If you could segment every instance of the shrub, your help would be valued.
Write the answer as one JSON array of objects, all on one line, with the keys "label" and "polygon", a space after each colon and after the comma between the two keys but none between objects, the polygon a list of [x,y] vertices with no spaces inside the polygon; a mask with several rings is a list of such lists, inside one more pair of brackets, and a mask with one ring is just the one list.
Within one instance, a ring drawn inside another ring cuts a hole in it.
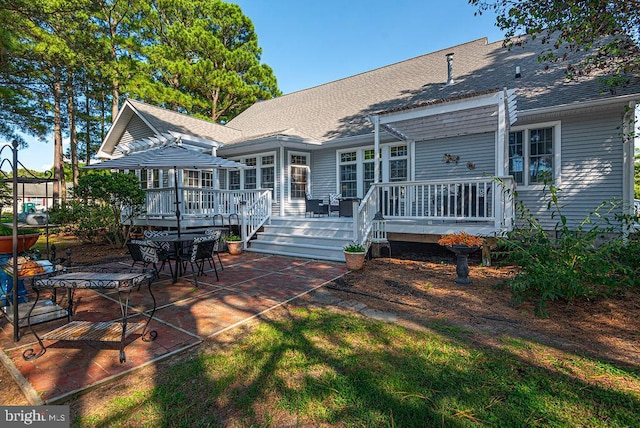
[{"label": "shrub", "polygon": [[[547,207],[551,212],[551,218],[558,220],[551,235],[543,229],[538,219],[529,212],[520,200],[516,205],[516,211],[523,224],[498,241],[499,248],[498,257],[504,257],[504,262],[517,265],[520,272],[509,282],[514,304],[519,304],[526,300],[535,301],[537,316],[548,316],[545,303],[550,300],[565,299],[606,297],[621,291],[626,287],[636,284],[639,258],[637,240],[627,244],[620,238],[612,238],[603,242],[599,242],[602,236],[620,236],[620,228],[613,227],[609,217],[618,204],[614,201],[603,203],[584,219],[576,229],[570,229],[558,203],[558,187],[545,185],[543,197],[548,201]],[[615,218],[618,224],[631,219]],[[593,219],[599,219],[598,224],[594,224]]]},{"label": "shrub", "polygon": [[145,193],[140,187],[139,179],[133,174],[127,174],[103,172],[80,176],[78,185],[74,189],[74,195],[76,199],[69,201],[63,206],[58,206],[51,210],[50,214],[52,222],[59,224],[85,242],[106,242],[115,247],[122,247],[126,241],[130,225],[121,221],[122,212],[128,212],[130,217],[140,213],[145,200]]}]

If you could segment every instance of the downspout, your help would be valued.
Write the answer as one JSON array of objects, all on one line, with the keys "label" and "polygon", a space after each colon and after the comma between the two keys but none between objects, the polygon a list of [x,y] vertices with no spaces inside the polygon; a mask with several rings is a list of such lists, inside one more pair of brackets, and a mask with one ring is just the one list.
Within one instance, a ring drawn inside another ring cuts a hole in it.
[{"label": "downspout", "polygon": [[[634,180],[634,155],[635,143],[639,142],[639,138],[635,131],[638,121],[638,106],[635,101],[628,102],[628,110],[624,113],[622,126],[623,132],[623,185],[622,192],[623,205],[622,209],[624,214],[629,215],[634,215],[634,188],[633,184]],[[623,226],[623,237],[627,238],[630,232],[631,225],[628,224]]]},{"label": "downspout", "polygon": [[286,168],[285,159],[285,153],[284,146],[280,145],[280,195],[279,194],[280,206],[279,215],[284,218],[285,212],[285,200],[286,202],[285,191],[286,184],[285,177]]},{"label": "downspout", "polygon": [[[497,177],[503,177],[505,173],[506,162],[508,162],[506,142],[508,129],[506,116],[507,112],[505,103],[508,98],[506,95],[506,88],[497,94],[498,98],[497,102],[498,112],[498,121],[496,135],[496,158],[495,171]],[[501,231],[506,219],[502,219],[509,210],[504,210],[501,202],[504,198],[498,196],[498,188],[494,182],[494,195],[493,199],[494,219],[494,231]]]}]

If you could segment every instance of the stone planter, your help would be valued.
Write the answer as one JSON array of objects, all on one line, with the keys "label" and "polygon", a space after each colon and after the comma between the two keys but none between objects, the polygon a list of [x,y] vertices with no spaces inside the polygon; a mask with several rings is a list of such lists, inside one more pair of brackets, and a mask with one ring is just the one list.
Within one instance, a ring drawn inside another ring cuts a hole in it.
[{"label": "stone planter", "polygon": [[[37,241],[41,233],[33,233],[31,234],[26,234],[18,235],[18,253],[24,252],[33,246]],[[13,236],[0,236],[0,254],[11,254],[13,251]]]},{"label": "stone planter", "polygon": [[350,270],[359,270],[363,268],[365,260],[366,252],[346,252],[345,250],[344,255],[345,255],[346,267]]},{"label": "stone planter", "polygon": [[243,245],[242,241],[226,241],[227,247],[229,254],[234,255],[238,255],[242,253],[243,251]]},{"label": "stone planter", "polygon": [[480,248],[477,246],[454,245],[445,247],[456,254],[457,259],[456,266],[456,272],[457,276],[454,282],[460,284],[469,285],[473,283],[468,277],[469,270],[468,261],[468,256]]}]

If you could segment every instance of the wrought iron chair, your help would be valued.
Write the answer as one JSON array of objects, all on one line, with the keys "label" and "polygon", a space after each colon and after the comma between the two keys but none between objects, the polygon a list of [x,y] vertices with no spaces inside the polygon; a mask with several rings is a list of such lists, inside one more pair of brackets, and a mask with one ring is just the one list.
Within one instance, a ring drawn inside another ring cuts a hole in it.
[{"label": "wrought iron chair", "polygon": [[213,226],[224,226],[224,216],[221,214],[215,214],[213,217]]},{"label": "wrought iron chair", "polygon": [[[217,257],[221,267],[221,270],[225,270],[220,257],[220,252],[222,248],[222,231],[218,229],[205,229],[205,235],[212,237],[215,241],[213,252]],[[210,264],[211,266],[211,261]]]},{"label": "wrought iron chair", "polygon": [[[133,261],[132,263],[132,267],[139,263],[145,268],[152,264],[156,272],[156,276],[158,276],[160,271],[164,269],[165,265],[169,265],[170,272],[173,278],[173,272],[170,261],[170,254],[153,242],[144,240],[131,240],[126,244]],[[157,264],[161,261],[160,269],[158,269]]]},{"label": "wrought iron chair", "polygon": [[214,259],[212,257],[217,240],[210,236],[204,236],[195,238],[191,247],[191,251],[189,259],[187,260],[190,264],[194,277],[194,281],[197,288],[198,284],[198,280],[197,279],[198,275],[205,275],[204,268],[205,261],[209,261],[213,266],[216,276],[216,280],[220,281]]},{"label": "wrought iron chair", "polygon": [[240,219],[238,214],[237,213],[233,213],[228,215],[228,223],[230,231],[234,233],[236,235],[240,235]]},{"label": "wrought iron chair", "polygon": [[[154,237],[163,236],[168,236],[170,232],[162,230],[144,230],[143,233],[144,237],[147,239]],[[155,243],[154,241],[153,245],[160,247],[166,251],[171,255],[174,251],[174,250],[169,242],[165,242]]]}]

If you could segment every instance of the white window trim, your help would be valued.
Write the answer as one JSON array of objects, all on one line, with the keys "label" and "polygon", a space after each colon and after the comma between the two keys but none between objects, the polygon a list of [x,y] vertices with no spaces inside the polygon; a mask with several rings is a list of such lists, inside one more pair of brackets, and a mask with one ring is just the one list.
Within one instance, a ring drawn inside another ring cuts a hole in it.
[{"label": "white window trim", "polygon": [[[525,131],[523,142],[523,148],[525,161],[524,170],[527,184],[517,184],[518,188],[526,190],[538,190],[544,187],[544,183],[529,184],[530,145],[529,138],[529,130],[533,129],[548,128],[553,128],[553,160],[554,164],[553,169],[553,184],[557,186],[561,185],[561,134],[561,121],[553,121],[510,127],[509,132]],[[507,166],[506,171],[509,172],[509,159],[507,156]],[[506,141],[508,153],[509,140],[507,137]]]},{"label": "white window trim", "polygon": [[[390,175],[390,160],[407,160],[407,180],[410,180],[412,176],[412,166],[411,157],[409,154],[413,150],[413,146],[409,140],[404,142],[397,142],[382,144],[380,145],[381,179],[380,183],[388,183]],[[358,197],[364,197],[365,193],[364,184],[364,152],[368,150],[375,150],[375,145],[368,145],[349,148],[336,151],[336,192],[340,194],[340,167],[343,163],[341,161],[341,154],[356,151],[357,176],[357,189]],[[405,156],[391,157],[391,147],[406,146],[407,153]],[[375,158],[367,161],[368,162],[375,162]]]},{"label": "white window trim", "polygon": [[[277,163],[277,156],[275,150],[270,152],[264,152],[255,154],[229,158],[231,160],[242,163],[249,158],[256,158],[256,165],[250,169],[256,169],[256,185],[257,189],[261,189],[262,185],[261,168],[265,165],[262,165],[262,161],[263,157],[269,156],[273,156],[274,161],[273,165],[267,165],[265,166],[273,167],[275,180],[274,183],[274,193],[276,189],[277,177],[277,171],[276,167]],[[240,171],[240,183],[241,189],[245,189],[245,180],[244,169]],[[228,185],[228,175],[227,177],[227,187]]]},{"label": "white window trim", "polygon": [[[312,191],[311,181],[310,153],[306,152],[288,151],[288,155],[287,170],[288,168],[287,181],[286,186],[288,190],[287,193],[287,198],[288,202],[299,201],[299,198],[292,198],[291,191],[291,187],[292,167],[305,167],[307,170],[307,192],[309,195]],[[293,156],[300,156],[306,158],[306,165],[302,165],[292,164],[291,160]]]}]

